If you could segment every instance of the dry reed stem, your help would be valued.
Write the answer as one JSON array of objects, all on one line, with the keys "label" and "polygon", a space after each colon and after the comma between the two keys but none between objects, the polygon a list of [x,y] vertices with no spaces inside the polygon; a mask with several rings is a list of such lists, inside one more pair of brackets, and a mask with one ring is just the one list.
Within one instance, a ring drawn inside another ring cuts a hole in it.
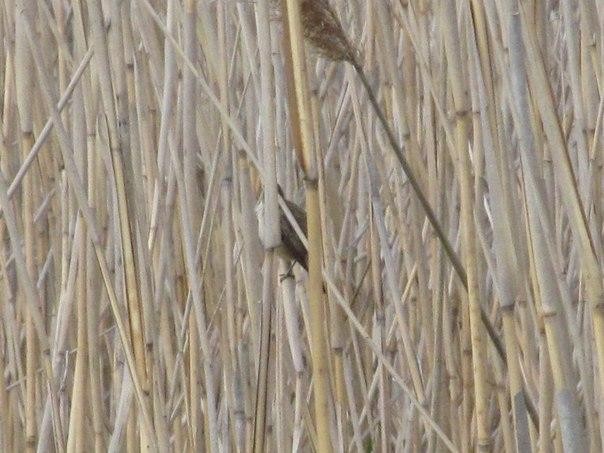
[{"label": "dry reed stem", "polygon": [[[5,451],[141,451],[251,451],[352,450],[470,451],[601,451],[604,435],[601,407],[603,354],[601,301],[603,92],[602,75],[602,8],[597,0],[546,2],[528,10],[523,2],[449,2],[450,14],[434,2],[281,1],[302,7],[292,34],[288,14],[269,9],[279,2],[170,1],[44,2],[20,0],[0,6],[1,62],[0,249],[0,450]],[[302,258],[310,249],[309,272],[297,264],[288,279],[277,235],[285,233]],[[505,363],[490,344],[482,323],[505,344]],[[254,210],[261,195],[267,212],[260,224]]]}]

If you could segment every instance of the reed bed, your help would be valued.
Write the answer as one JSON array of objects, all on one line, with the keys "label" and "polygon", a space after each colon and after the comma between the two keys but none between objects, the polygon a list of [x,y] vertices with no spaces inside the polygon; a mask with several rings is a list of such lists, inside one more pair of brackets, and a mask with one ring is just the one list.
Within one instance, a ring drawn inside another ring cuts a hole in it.
[{"label": "reed bed", "polygon": [[0,172],[0,451],[398,452],[428,451],[599,452],[604,448],[604,334],[603,227],[604,3],[597,0],[349,0],[198,0],[66,1],[4,0],[0,8],[1,111]]}]

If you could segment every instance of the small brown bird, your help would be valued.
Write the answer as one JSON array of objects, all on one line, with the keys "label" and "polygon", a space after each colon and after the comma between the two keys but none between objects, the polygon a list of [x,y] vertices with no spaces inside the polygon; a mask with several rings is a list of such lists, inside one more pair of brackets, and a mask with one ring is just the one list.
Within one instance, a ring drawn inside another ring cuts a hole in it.
[{"label": "small brown bird", "polygon": [[[280,207],[280,224],[282,243],[282,248],[284,249],[286,258],[292,259],[302,266],[308,272],[308,253],[306,248],[285,214]],[[306,236],[307,232],[307,225],[306,212],[298,205],[284,198],[283,199],[304,235]]]},{"label": "small brown bird", "polygon": [[[284,211],[280,206],[280,213],[279,218],[282,244],[277,250],[277,253],[284,259],[288,261],[294,261],[308,271],[308,252],[302,241],[299,237]],[[306,236],[307,233],[306,214],[305,210],[295,203],[285,198],[279,186],[278,191],[299,227],[302,233]],[[263,222],[264,204],[263,196],[261,196],[256,207],[256,212],[259,222],[259,229],[260,237],[263,238],[264,220]]]}]

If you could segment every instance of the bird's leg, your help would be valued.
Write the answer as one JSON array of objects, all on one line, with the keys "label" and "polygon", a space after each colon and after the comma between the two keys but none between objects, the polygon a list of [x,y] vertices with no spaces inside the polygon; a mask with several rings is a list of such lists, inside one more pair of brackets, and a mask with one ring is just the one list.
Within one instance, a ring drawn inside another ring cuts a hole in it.
[{"label": "bird's leg", "polygon": [[281,283],[285,280],[289,278],[294,278],[293,268],[296,262],[293,260],[291,260],[286,272],[282,274],[279,275],[279,282]]}]

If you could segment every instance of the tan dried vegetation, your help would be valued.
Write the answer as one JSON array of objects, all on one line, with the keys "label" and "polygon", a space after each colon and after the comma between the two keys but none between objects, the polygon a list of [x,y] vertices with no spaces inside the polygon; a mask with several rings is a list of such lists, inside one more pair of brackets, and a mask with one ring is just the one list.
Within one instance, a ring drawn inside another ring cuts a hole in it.
[{"label": "tan dried vegetation", "polygon": [[604,345],[603,226],[604,4],[596,0],[417,0],[254,0],[6,1],[0,7],[2,109],[0,155],[0,451],[279,451],[506,451],[603,451],[604,434]]}]

